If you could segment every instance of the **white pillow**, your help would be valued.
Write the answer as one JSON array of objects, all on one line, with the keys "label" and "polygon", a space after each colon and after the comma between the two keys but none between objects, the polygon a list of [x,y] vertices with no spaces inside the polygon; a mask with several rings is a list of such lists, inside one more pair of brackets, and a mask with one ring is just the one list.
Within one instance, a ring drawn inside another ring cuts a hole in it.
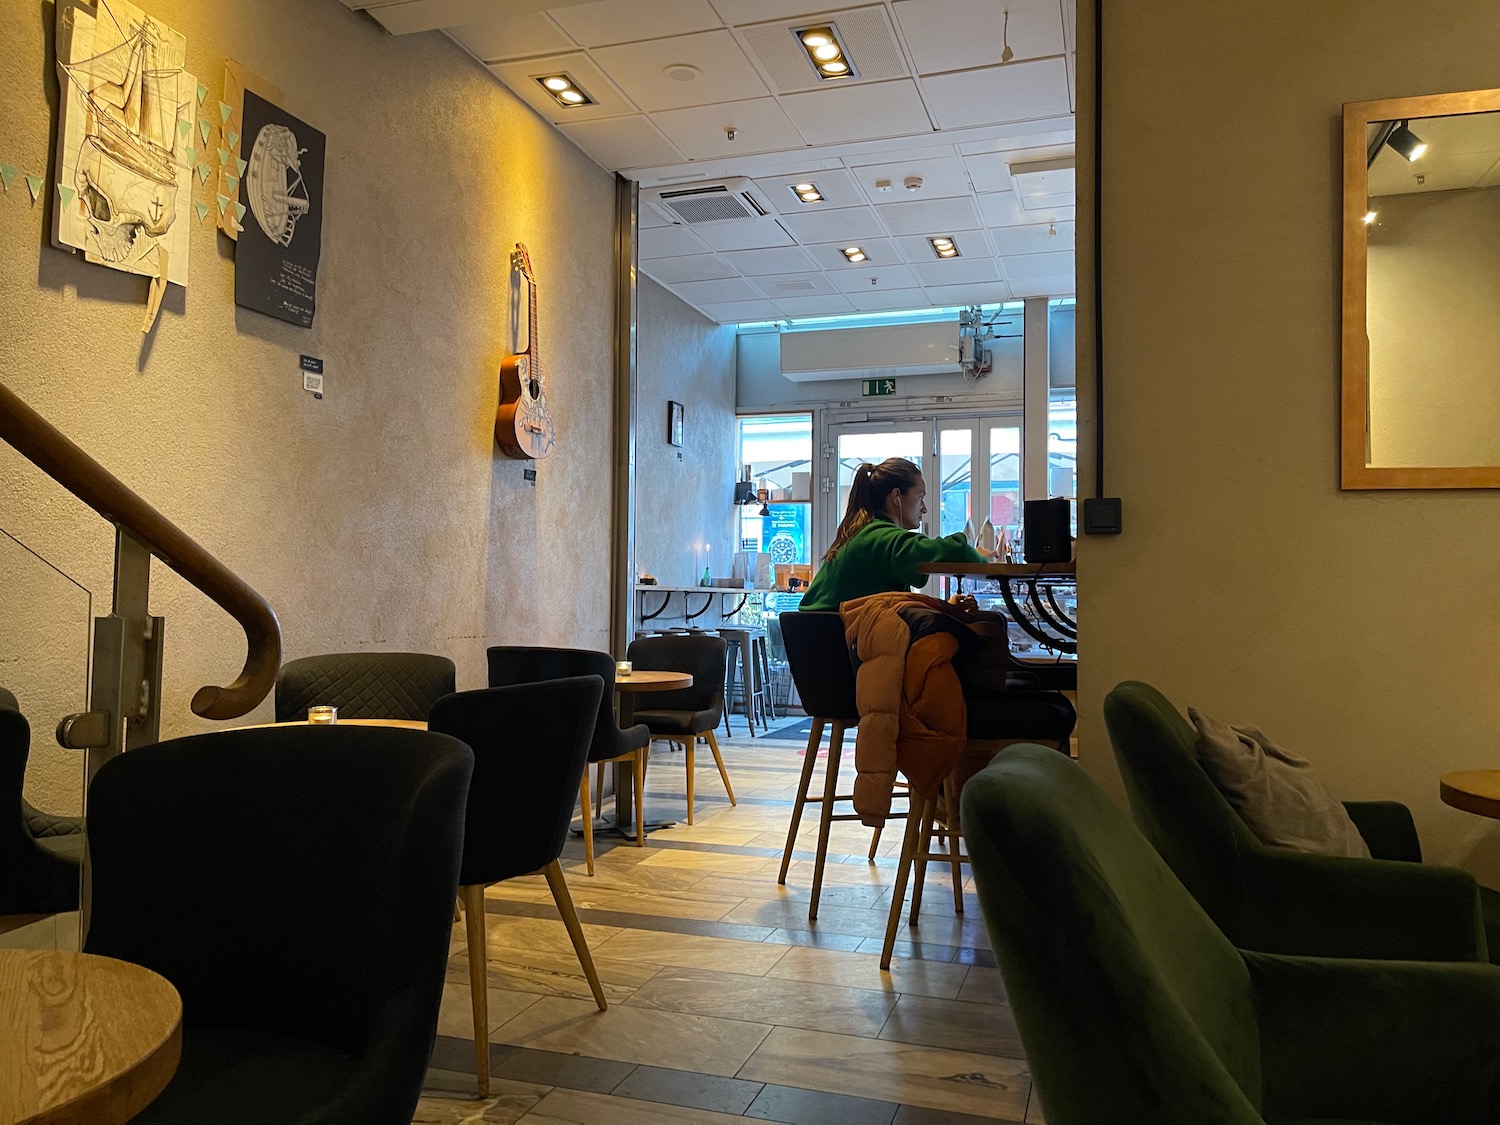
[{"label": "white pillow", "polygon": [[1371,853],[1344,807],[1314,775],[1310,763],[1273,745],[1259,729],[1231,727],[1189,707],[1189,716],[1199,734],[1195,747],[1198,760],[1223,795],[1262,843],[1311,853],[1369,858]]}]

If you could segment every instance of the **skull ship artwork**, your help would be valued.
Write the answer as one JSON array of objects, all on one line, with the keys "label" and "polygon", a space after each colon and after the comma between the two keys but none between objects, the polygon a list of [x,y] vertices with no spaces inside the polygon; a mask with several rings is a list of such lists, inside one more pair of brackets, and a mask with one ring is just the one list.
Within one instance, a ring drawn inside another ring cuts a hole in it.
[{"label": "skull ship artwork", "polygon": [[153,323],[166,282],[187,285],[192,172],[188,155],[192,144],[197,79],[185,69],[186,38],[124,0],[58,0],[57,53],[61,92],[57,196],[53,240],[62,247],[82,250],[87,261],[153,278],[146,328]]}]

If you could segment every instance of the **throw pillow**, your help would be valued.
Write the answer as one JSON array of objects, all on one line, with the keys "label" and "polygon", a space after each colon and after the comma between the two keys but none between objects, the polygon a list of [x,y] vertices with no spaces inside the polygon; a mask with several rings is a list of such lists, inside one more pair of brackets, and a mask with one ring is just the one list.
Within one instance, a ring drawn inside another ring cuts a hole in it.
[{"label": "throw pillow", "polygon": [[1343,806],[1313,773],[1310,763],[1272,744],[1259,729],[1231,727],[1189,707],[1189,717],[1199,733],[1195,748],[1198,760],[1223,795],[1261,843],[1321,854],[1370,858],[1370,851]]}]

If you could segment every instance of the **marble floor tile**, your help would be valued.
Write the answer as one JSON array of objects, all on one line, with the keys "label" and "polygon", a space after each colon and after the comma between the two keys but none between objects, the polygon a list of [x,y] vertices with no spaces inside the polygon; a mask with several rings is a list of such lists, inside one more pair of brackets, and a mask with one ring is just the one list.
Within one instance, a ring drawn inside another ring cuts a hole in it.
[{"label": "marble floor tile", "polygon": [[[486,920],[487,952],[492,956],[516,949],[544,950],[571,949],[571,943],[561,919],[523,917],[487,913]],[[585,939],[591,951],[619,932],[618,928],[585,924],[582,928]],[[455,927],[457,933],[463,935],[462,924]]]},{"label": "marble floor tile", "polygon": [[957,999],[962,1001],[993,1004],[1008,1003],[1008,995],[998,969],[978,966],[973,966],[969,970]]},{"label": "marble floor tile", "polygon": [[608,1095],[566,1090],[555,1090],[537,1103],[520,1121],[522,1125],[665,1125],[670,1122],[685,1125],[744,1125],[745,1119],[739,1116]]},{"label": "marble floor tile", "polygon": [[610,1091],[615,1096],[732,1114],[742,1114],[764,1089],[765,1084],[732,1078],[691,1073],[658,1067],[642,1065],[634,1068],[624,1081]]},{"label": "marble floor tile", "polygon": [[947,999],[957,998],[970,969],[965,966],[948,963],[894,959],[889,972],[880,970],[878,955],[793,947],[765,974],[771,977],[874,990],[890,993],[912,994]]},{"label": "marble floor tile", "polygon": [[721,827],[700,819],[695,825],[687,825],[685,821],[656,835],[656,842],[673,841],[684,841],[739,846],[747,845],[753,837],[760,834],[752,827]]},{"label": "marble floor tile", "polygon": [[840,906],[820,901],[817,922],[809,922],[807,902],[784,899],[771,901],[746,899],[729,911],[722,920],[728,922],[764,925],[787,929],[811,930],[864,937],[882,936],[886,927],[886,918],[878,912],[854,906]]},{"label": "marble floor tile", "polygon": [[539,1050],[572,1052],[593,1057],[733,1077],[771,1031],[770,1025],[741,1020],[692,1015],[621,1004],[601,1013],[591,1002],[549,996],[528,1008],[494,1032],[497,1041]]},{"label": "marble floor tile", "polygon": [[909,995],[901,997],[878,1036],[882,1039],[1024,1060],[1025,1056],[1013,1015],[1008,1005],[979,1004]]},{"label": "marble floor tile", "polygon": [[862,1125],[890,1125],[899,1106],[891,1103],[860,1097],[767,1084],[744,1115],[749,1118],[783,1120],[800,1125],[843,1125],[857,1121]]},{"label": "marble floor tile", "polygon": [[738,1072],[737,1077],[971,1114],[1023,1118],[1030,1078],[1024,1062],[990,1056],[821,1032],[777,1027]]},{"label": "marble floor tile", "polygon": [[[518,1121],[550,1092],[550,1087],[504,1080],[492,1080],[490,1094],[482,1099],[456,1090],[452,1093],[424,1090],[411,1125],[511,1125]],[[471,1089],[474,1081],[471,1074],[462,1077]]]},{"label": "marble floor tile", "polygon": [[[555,951],[539,950],[492,951],[487,963],[487,976],[492,996],[497,989],[537,995],[556,995],[589,999],[592,993],[571,945]],[[595,955],[593,959],[607,1002],[621,1002],[658,971],[661,966],[602,958]],[[462,950],[448,959],[447,981],[466,985],[468,980],[467,953]]]},{"label": "marble floor tile", "polygon": [[591,887],[614,887],[622,889],[650,891],[682,891],[702,889],[704,893],[733,897],[713,887],[703,887],[704,881],[709,873],[701,870],[666,867],[642,867],[639,861],[649,857],[651,846],[648,841],[647,849],[637,849],[628,845],[616,850],[637,857],[637,862],[626,864],[612,856],[607,863],[600,857],[596,863],[596,874],[590,877],[581,862],[575,870],[567,869],[570,893],[576,888]]},{"label": "marble floor tile", "polygon": [[744,901],[734,897],[723,897],[687,890],[675,891],[599,885],[593,880],[585,879],[569,886],[575,908],[581,912],[587,910],[603,910],[675,918],[687,918],[708,921],[721,921]]},{"label": "marble floor tile", "polygon": [[787,946],[656,931],[625,930],[594,950],[595,956],[617,961],[629,961],[680,968],[701,968],[742,975],[763,976],[787,953]]},{"label": "marble floor tile", "polygon": [[665,969],[634,994],[627,1004],[689,1014],[753,1020],[762,1023],[838,1032],[878,1038],[897,1005],[893,996],[877,991],[767,977],[739,976],[706,970]]},{"label": "marble floor tile", "polygon": [[[438,1034],[473,1040],[473,1019],[470,988],[466,974],[461,982],[450,979],[445,982],[439,1013]],[[541,994],[515,991],[494,987],[487,989],[487,1009],[488,1025],[491,1031],[539,1000]]]},{"label": "marble floor tile", "polygon": [[727,854],[716,852],[682,850],[662,847],[646,849],[652,854],[641,862],[641,866],[682,868],[704,873],[748,875],[758,877],[768,876],[773,884],[779,868],[779,860],[770,857]]}]

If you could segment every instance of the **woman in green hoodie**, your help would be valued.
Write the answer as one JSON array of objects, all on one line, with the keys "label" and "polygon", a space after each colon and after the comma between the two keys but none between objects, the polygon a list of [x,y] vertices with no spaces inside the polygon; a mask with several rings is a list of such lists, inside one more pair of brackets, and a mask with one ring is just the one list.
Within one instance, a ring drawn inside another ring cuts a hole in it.
[{"label": "woman in green hoodie", "polygon": [[835,537],[798,608],[808,611],[837,611],[841,602],[876,593],[903,591],[926,584],[929,576],[917,573],[918,563],[984,561],[960,532],[934,539],[914,532],[926,510],[926,486],[919,468],[907,459],[891,458],[877,465],[861,464],[855,473],[845,514]]}]

